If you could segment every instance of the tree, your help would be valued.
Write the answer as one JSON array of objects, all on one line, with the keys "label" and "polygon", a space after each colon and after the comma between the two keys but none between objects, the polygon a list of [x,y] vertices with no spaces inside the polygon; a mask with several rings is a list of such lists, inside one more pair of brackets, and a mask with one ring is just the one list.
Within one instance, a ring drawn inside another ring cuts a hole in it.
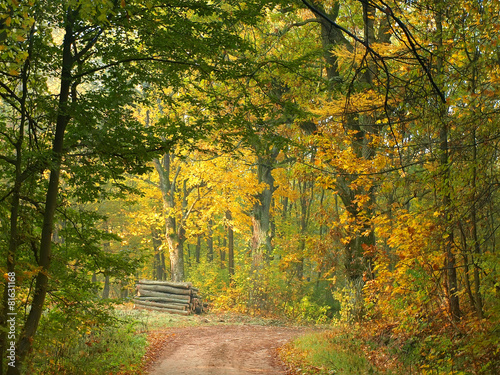
[{"label": "tree", "polygon": [[[133,119],[129,105],[139,98],[135,87],[145,82],[162,82],[170,86],[181,85],[184,71],[207,74],[211,71],[223,76],[228,70],[223,58],[223,50],[238,46],[239,38],[232,33],[231,26],[246,14],[248,20],[259,13],[252,7],[242,9],[210,3],[195,4],[179,2],[174,10],[164,7],[163,2],[101,2],[71,1],[67,2],[39,2],[30,7],[18,8],[15,2],[8,3],[8,17],[2,16],[2,45],[9,47],[8,57],[21,61],[15,69],[10,62],[2,63],[2,104],[12,114],[15,121],[2,123],[2,143],[17,151],[16,161],[7,153],[2,156],[3,166],[14,179],[10,179],[3,200],[8,219],[11,246],[6,255],[8,269],[17,269],[16,262],[22,255],[20,249],[32,248],[37,270],[31,306],[17,345],[17,365],[21,365],[30,348],[41,317],[50,281],[54,226],[68,186],[75,187],[71,193],[83,202],[103,198],[105,191],[103,187],[108,180],[114,180],[118,188],[124,172],[146,172],[145,162],[159,149],[165,149],[186,135],[180,134],[165,142],[153,132],[144,132],[141,124]],[[34,237],[26,241],[21,235],[19,218],[32,205],[38,211],[30,229]],[[4,293],[2,322],[6,319],[7,303]],[[19,367],[9,367],[9,373],[19,373]],[[9,30],[9,24],[17,23],[15,31]],[[217,39],[218,43],[204,43],[212,38]],[[29,189],[36,190],[36,195],[26,194]],[[2,348],[6,344],[2,335]]]}]

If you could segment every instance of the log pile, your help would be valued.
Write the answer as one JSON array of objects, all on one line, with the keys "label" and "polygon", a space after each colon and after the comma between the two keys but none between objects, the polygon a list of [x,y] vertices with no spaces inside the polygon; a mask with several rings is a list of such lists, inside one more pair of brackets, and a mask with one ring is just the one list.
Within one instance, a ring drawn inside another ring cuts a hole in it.
[{"label": "log pile", "polygon": [[137,308],[141,308],[161,311],[176,314],[185,315],[189,315],[193,313],[199,314],[203,312],[203,302],[199,294],[199,290],[193,287],[191,283],[178,283],[166,281],[161,281],[141,280],[136,284],[137,294],[133,301]]}]

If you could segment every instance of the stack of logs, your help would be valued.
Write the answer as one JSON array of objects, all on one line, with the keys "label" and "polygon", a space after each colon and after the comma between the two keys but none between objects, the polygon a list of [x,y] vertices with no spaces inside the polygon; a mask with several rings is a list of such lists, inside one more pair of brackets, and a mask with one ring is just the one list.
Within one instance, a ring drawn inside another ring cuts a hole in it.
[{"label": "stack of logs", "polygon": [[136,286],[139,295],[133,300],[137,308],[142,308],[162,311],[170,313],[185,315],[189,315],[193,313],[199,314],[203,312],[203,302],[199,294],[199,290],[193,287],[191,283],[178,283],[166,281],[162,281],[140,280]]}]

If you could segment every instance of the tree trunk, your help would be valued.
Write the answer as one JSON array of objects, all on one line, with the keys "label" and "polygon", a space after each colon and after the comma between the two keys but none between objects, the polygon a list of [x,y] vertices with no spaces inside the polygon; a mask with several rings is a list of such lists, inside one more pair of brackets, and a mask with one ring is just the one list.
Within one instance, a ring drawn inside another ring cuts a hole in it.
[{"label": "tree trunk", "polygon": [[265,155],[258,154],[258,160],[257,175],[259,183],[264,183],[264,190],[258,195],[256,204],[254,206],[252,214],[252,236],[250,246],[252,254],[252,265],[254,269],[260,269],[263,265],[264,260],[272,254],[273,247],[272,243],[271,222],[271,211],[272,197],[275,189],[274,184],[274,179],[272,173],[279,151],[276,147],[272,147],[268,150]]},{"label": "tree trunk", "polygon": [[161,161],[158,159],[154,159],[155,168],[159,176],[160,182],[159,186],[162,194],[165,218],[165,226],[166,240],[168,247],[170,259],[171,276],[171,280],[175,282],[180,282],[184,281],[184,256],[183,252],[184,236],[184,231],[181,222],[177,228],[175,213],[175,194],[177,178],[180,172],[180,166],[176,170],[172,177],[171,174],[171,164],[173,156],[165,153]]},{"label": "tree trunk", "polygon": [[212,262],[214,258],[213,236],[213,232],[212,227],[213,223],[211,219],[208,222],[208,235],[206,236],[207,248],[207,261]]},{"label": "tree trunk", "polygon": [[[300,217],[299,224],[300,230],[299,253],[299,258],[297,266],[297,277],[300,281],[303,279],[304,267],[304,260],[306,249],[306,241],[307,231],[310,215],[310,210],[313,199],[314,193],[314,181],[310,182],[306,180],[299,183],[299,189],[301,194],[300,199]],[[310,163],[313,164],[314,155]],[[310,193],[307,191],[310,187]]]},{"label": "tree trunk", "polygon": [[223,238],[223,242],[222,246],[220,246],[220,242],[219,240],[220,251],[219,249],[220,263],[220,269],[224,269],[225,268],[226,256],[226,250],[225,250],[227,246],[227,238]]},{"label": "tree trunk", "polygon": [[201,235],[197,235],[197,242],[195,250],[195,259],[197,264],[201,263],[200,262],[201,248]]},{"label": "tree trunk", "polygon": [[152,242],[154,254],[155,270],[155,278],[158,280],[164,280],[166,275],[165,265],[163,253],[161,247],[162,243],[158,231],[153,226],[151,230],[152,232]]},{"label": "tree trunk", "polygon": [[20,336],[17,347],[17,366],[8,368],[7,375],[18,375],[23,362],[31,347],[42,313],[48,287],[48,276],[50,271],[53,228],[59,190],[60,173],[64,146],[64,137],[67,126],[70,120],[69,109],[69,98],[72,80],[71,73],[74,61],[71,50],[73,39],[73,22],[74,12],[68,8],[63,45],[63,56],[57,119],[52,148],[49,183],[47,188],[40,243],[38,264],[40,268],[36,278],[31,308]]},{"label": "tree trunk", "polygon": [[[6,266],[7,274],[15,279],[15,268],[19,238],[19,230],[18,226],[19,220],[19,213],[21,201],[23,150],[26,120],[26,100],[28,91],[27,86],[29,58],[24,65],[21,73],[22,77],[22,94],[20,102],[20,106],[21,116],[19,126],[19,134],[15,146],[15,161],[14,165],[15,169],[14,185],[11,192],[10,215],[9,242],[6,259]],[[9,313],[14,314],[17,306],[13,306],[13,311],[9,306],[9,297],[8,293],[9,287],[9,280],[4,278],[4,289],[0,319],[0,327],[7,327],[7,322],[10,316]],[[3,375],[4,361],[6,358],[7,349],[9,348],[7,331],[0,330],[0,353],[2,353],[2,358],[0,361],[0,375]]]},{"label": "tree trunk", "polygon": [[228,252],[228,267],[230,278],[234,275],[235,271],[234,266],[234,233],[232,223],[232,215],[230,210],[226,210],[227,229]]},{"label": "tree trunk", "polygon": [[[349,239],[345,245],[344,254],[344,263],[348,279],[356,283],[366,275],[371,275],[370,259],[365,255],[364,251],[375,244],[375,233],[369,220],[375,196],[373,188],[368,191],[363,187],[353,188],[352,183],[357,177],[339,176],[337,180],[337,188],[343,204],[355,224],[349,228],[346,234]],[[373,134],[380,131],[375,125],[375,117],[367,112],[358,114],[350,111],[347,107],[347,112],[344,117],[344,126],[351,134],[350,143],[356,157],[362,159],[373,159],[375,151],[371,143]],[[340,74],[336,56],[331,52],[333,48],[343,46],[352,52],[353,48],[344,36],[341,31],[325,20],[321,19],[322,42],[325,59],[329,66],[327,70],[327,76],[330,82],[332,91],[337,91]],[[363,0],[364,40],[367,45],[371,45],[376,41],[374,27],[375,10],[367,1]],[[377,70],[375,63],[368,59],[359,80],[367,85],[371,85]],[[336,2],[328,15],[330,20],[334,21],[338,18],[340,2]],[[356,197],[361,195],[368,195],[369,199],[363,206],[357,206]],[[382,30],[380,35],[387,42],[387,37]]]},{"label": "tree trunk", "polygon": [[[171,281],[176,282],[184,282],[184,253],[183,249],[184,241],[184,232],[182,228],[180,234],[169,229],[167,243],[169,247],[170,262],[171,266]],[[169,228],[168,223],[166,228]],[[173,224],[175,229],[175,222],[174,224]]]},{"label": "tree trunk", "polygon": [[[445,263],[444,267],[446,272],[446,283],[449,306],[449,312],[453,320],[458,320],[461,314],[460,309],[458,291],[458,285],[455,254],[453,249],[454,245],[454,233],[452,223],[453,222],[451,191],[452,187],[450,183],[451,171],[451,165],[449,161],[449,144],[448,146],[449,130],[448,113],[449,109],[446,103],[440,101],[438,105],[440,126],[439,133],[439,144],[440,156],[439,160],[441,168],[442,194],[442,203],[444,226],[447,232],[447,237],[444,244]],[[443,46],[443,24],[442,13],[438,8],[436,15],[436,24],[437,34],[436,43],[438,48],[437,69],[438,76],[443,77],[444,73],[443,69],[444,65]]]},{"label": "tree trunk", "polygon": [[482,297],[480,289],[480,268],[476,261],[481,255],[481,247],[479,241],[477,225],[477,203],[478,199],[477,194],[477,147],[476,132],[474,128],[473,133],[473,174],[472,180],[473,196],[473,203],[471,213],[473,244],[474,252],[472,256],[473,271],[474,277],[474,298],[476,314],[479,319],[483,319],[484,316],[483,311],[483,306]]},{"label": "tree trunk", "polygon": [[[473,127],[472,132],[473,155],[472,156],[472,198],[471,217],[472,229],[473,251],[472,258],[474,281],[474,305],[477,317],[480,319],[484,319],[483,306],[483,301],[480,288],[480,269],[476,260],[480,257],[482,252],[478,234],[477,221],[477,208],[478,202],[477,185],[478,179],[477,172],[478,158],[477,154],[478,150],[478,142],[476,132],[476,127]],[[478,71],[477,62],[480,56],[480,52],[476,49],[473,60],[473,75],[471,85],[471,90],[473,95],[476,95],[477,87],[477,77]]]},{"label": "tree trunk", "polygon": [[108,299],[110,294],[110,280],[109,275],[105,274],[105,277],[103,290],[102,295],[102,299]]}]

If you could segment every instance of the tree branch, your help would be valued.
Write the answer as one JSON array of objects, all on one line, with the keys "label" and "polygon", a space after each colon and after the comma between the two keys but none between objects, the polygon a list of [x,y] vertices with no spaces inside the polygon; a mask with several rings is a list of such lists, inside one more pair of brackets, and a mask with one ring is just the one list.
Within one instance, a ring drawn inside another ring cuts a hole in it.
[{"label": "tree branch", "polygon": [[73,79],[77,79],[100,71],[105,70],[111,67],[117,66],[128,63],[145,61],[152,62],[156,62],[167,63],[177,65],[183,65],[195,67],[200,69],[200,64],[184,61],[179,61],[168,59],[156,57],[133,57],[117,61],[91,69],[81,73],[72,76]]},{"label": "tree branch", "polygon": [[[385,13],[393,19],[403,31],[409,44],[409,47],[412,53],[424,71],[430,83],[442,102],[445,103],[446,99],[443,92],[437,85],[424,59],[420,55],[417,50],[418,43],[408,28],[399,17],[396,16],[393,11],[385,2],[381,1],[385,8],[382,7],[370,1],[370,5],[382,12]],[[349,31],[332,20],[323,12],[315,7],[306,0],[302,0],[302,3],[315,14],[324,19],[334,27],[338,29],[365,47],[369,52],[382,61],[384,61],[384,57],[370,47],[369,43],[366,41],[361,39]]]}]

